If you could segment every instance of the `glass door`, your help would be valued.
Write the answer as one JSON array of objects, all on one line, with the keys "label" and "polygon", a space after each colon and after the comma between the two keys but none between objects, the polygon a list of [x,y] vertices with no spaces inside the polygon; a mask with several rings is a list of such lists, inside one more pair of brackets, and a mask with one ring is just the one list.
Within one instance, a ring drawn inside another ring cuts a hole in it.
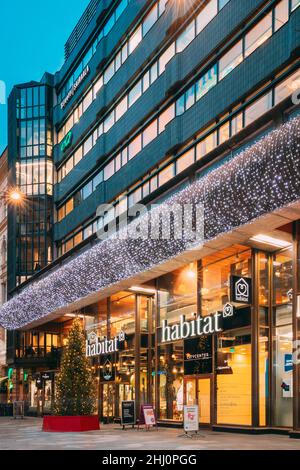
[{"label": "glass door", "polygon": [[196,377],[186,379],[185,386],[185,401],[186,405],[198,405],[199,411],[199,423],[205,425],[211,425],[211,402],[212,404],[211,395],[212,389],[210,376],[206,376],[202,377],[198,376]]},{"label": "glass door", "polygon": [[200,378],[197,381],[198,391],[198,395],[199,417],[199,422],[202,424],[211,424],[211,378]]},{"label": "glass door", "polygon": [[102,393],[102,416],[105,421],[110,422],[112,421],[115,416],[115,384],[103,384]]}]

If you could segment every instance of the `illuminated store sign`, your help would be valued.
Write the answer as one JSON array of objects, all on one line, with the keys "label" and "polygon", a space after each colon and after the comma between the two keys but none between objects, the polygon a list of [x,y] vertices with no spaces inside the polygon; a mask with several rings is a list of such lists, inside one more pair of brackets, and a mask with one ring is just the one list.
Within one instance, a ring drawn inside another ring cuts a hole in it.
[{"label": "illuminated store sign", "polygon": [[61,109],[64,109],[68,103],[74,95],[76,91],[81,84],[86,78],[90,72],[90,70],[89,66],[87,66],[80,75],[76,81],[75,81],[67,95],[61,103]]},{"label": "illuminated store sign", "polygon": [[222,331],[222,328],[220,326],[220,320],[223,316],[223,313],[217,312],[212,316],[203,317],[199,316],[191,321],[186,321],[185,316],[181,314],[179,324],[168,326],[167,320],[162,321],[162,343],[203,336],[204,335],[211,335]]},{"label": "illuminated store sign", "polygon": [[249,278],[235,276],[231,276],[230,282],[231,290],[231,302],[250,304],[252,303],[252,286],[251,279]]},{"label": "illuminated store sign", "polygon": [[223,311],[223,318],[225,318],[232,317],[234,314],[234,306],[232,304],[228,303],[224,306]]},{"label": "illuminated store sign", "polygon": [[100,339],[95,332],[89,333],[86,342],[86,357],[93,357],[98,356],[105,355],[117,352],[119,349],[119,343],[125,341],[125,333],[121,331],[118,336],[113,339]]},{"label": "illuminated store sign", "polygon": [[65,137],[61,143],[60,147],[61,151],[61,152],[65,152],[68,147],[72,144],[73,136],[73,135],[72,131],[69,131],[67,135]]}]

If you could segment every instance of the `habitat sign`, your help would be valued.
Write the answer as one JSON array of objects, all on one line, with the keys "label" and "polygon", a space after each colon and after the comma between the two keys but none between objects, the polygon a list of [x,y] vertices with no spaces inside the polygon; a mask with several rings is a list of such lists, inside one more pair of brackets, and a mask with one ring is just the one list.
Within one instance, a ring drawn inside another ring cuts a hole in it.
[{"label": "habitat sign", "polygon": [[207,335],[212,335],[215,333],[221,332],[223,330],[220,324],[221,317],[222,319],[224,314],[217,312],[211,316],[203,317],[199,316],[193,320],[187,321],[184,315],[181,315],[179,323],[168,327],[167,319],[162,322],[162,336],[161,342],[163,343]]},{"label": "habitat sign", "polygon": [[88,334],[86,342],[86,357],[94,357],[104,355],[106,355],[117,352],[119,349],[119,344],[125,341],[126,337],[125,333],[122,330],[115,338],[111,339],[106,338],[104,339],[99,338],[95,332]]}]

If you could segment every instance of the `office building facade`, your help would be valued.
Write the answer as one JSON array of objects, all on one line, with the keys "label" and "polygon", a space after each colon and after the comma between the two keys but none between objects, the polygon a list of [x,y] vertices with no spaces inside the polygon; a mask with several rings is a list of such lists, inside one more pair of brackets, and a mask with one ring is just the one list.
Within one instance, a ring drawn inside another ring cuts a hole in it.
[{"label": "office building facade", "polygon": [[[98,413],[106,421],[119,418],[122,399],[135,399],[137,412],[142,404],[153,403],[160,422],[171,424],[183,423],[183,405],[199,403],[199,423],[218,428],[281,429],[296,435],[300,427],[300,383],[297,347],[299,336],[299,280],[298,269],[300,202],[299,169],[299,100],[300,0],[211,0],[207,1],[151,0],[92,0],[65,45],[65,63],[55,75],[45,74],[40,81],[15,86],[9,98],[9,134],[8,157],[11,183],[25,195],[23,206],[8,209],[8,292],[11,300],[0,310],[0,323],[12,330],[8,339],[8,362],[14,373],[15,395],[25,399],[31,412],[50,412],[60,357],[74,315],[79,315],[86,329],[88,346],[117,338],[118,351],[95,354],[90,360],[98,383]],[[204,214],[202,243],[137,237],[131,240],[99,239],[108,225],[121,232],[125,213],[136,233],[137,203],[154,212],[153,204],[186,206],[201,205]]]}]

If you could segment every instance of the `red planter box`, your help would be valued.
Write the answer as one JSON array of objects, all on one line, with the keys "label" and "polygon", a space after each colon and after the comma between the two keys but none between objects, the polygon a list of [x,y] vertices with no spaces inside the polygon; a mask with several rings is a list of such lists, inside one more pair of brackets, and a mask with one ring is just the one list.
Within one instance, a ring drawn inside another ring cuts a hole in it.
[{"label": "red planter box", "polygon": [[43,426],[42,430],[45,432],[81,432],[98,430],[100,429],[98,416],[43,416]]}]

